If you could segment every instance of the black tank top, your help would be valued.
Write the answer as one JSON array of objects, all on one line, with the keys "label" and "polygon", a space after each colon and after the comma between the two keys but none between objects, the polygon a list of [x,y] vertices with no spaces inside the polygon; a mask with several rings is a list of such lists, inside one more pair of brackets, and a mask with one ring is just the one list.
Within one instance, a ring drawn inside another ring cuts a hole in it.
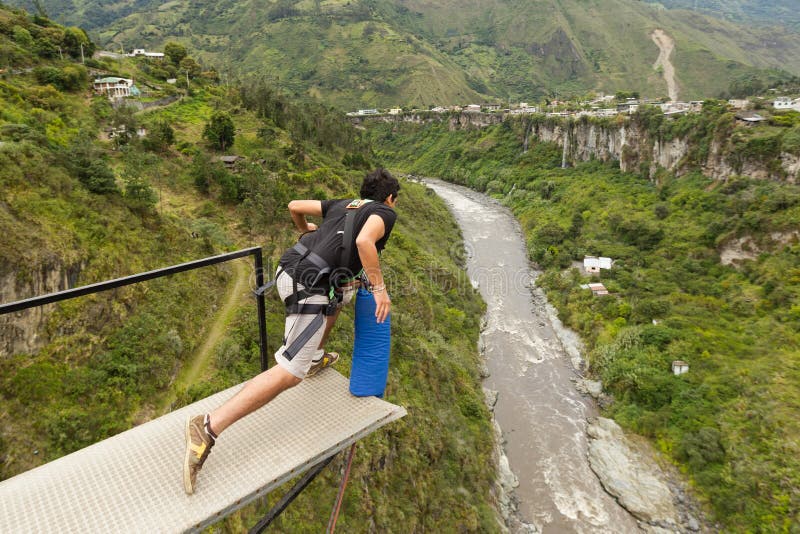
[{"label": "black tank top", "polygon": [[[323,222],[316,231],[304,234],[299,242],[319,256],[329,265],[337,277],[351,278],[357,275],[363,268],[355,245],[355,240],[369,217],[375,213],[383,219],[385,230],[383,237],[375,243],[378,252],[382,251],[390,235],[396,219],[396,214],[394,210],[381,202],[374,201],[365,204],[356,210],[351,246],[352,257],[349,265],[340,265],[344,227],[348,204],[352,203],[352,199],[322,201]],[[285,252],[280,261],[280,266],[299,283],[326,293],[330,288],[330,274],[322,275],[314,284],[310,285],[318,276],[320,267],[305,257],[293,247]]]}]

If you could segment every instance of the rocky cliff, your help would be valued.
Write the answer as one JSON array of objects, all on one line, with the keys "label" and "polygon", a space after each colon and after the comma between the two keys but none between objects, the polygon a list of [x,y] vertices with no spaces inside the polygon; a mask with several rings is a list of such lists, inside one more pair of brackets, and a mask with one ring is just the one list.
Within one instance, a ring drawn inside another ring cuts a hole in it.
[{"label": "rocky cliff", "polygon": [[[32,269],[22,276],[19,272],[0,273],[0,303],[8,303],[74,287],[81,269],[80,265],[65,266],[57,262],[41,264],[37,269]],[[55,305],[51,304],[0,316],[0,359],[15,353],[30,353],[42,347],[47,341],[44,327],[51,312]]]},{"label": "rocky cliff", "polygon": [[[749,150],[741,135],[735,136],[731,124],[709,133],[703,141],[693,140],[689,135],[665,137],[648,129],[643,118],[636,115],[597,120],[587,117],[576,119],[562,119],[540,115],[514,116],[497,113],[451,113],[416,112],[403,114],[351,118],[358,125],[374,122],[427,124],[446,122],[450,130],[482,128],[502,123],[504,120],[517,121],[524,129],[523,151],[535,140],[563,145],[566,137],[566,162],[573,163],[593,160],[617,161],[623,171],[641,174],[654,179],[660,170],[667,170],[679,176],[693,170],[699,170],[708,177],[718,180],[726,180],[732,176],[739,175],[759,179],[779,180],[794,183],[800,182],[800,156],[779,150],[763,152]],[[707,144],[700,150],[698,146],[701,142]]]},{"label": "rocky cliff", "polygon": [[[740,150],[728,135],[714,137],[710,140],[707,151],[699,152],[688,137],[679,137],[668,139],[652,134],[634,117],[618,121],[612,124],[602,124],[586,120],[541,121],[532,123],[526,133],[527,137],[563,145],[566,137],[566,160],[571,163],[593,160],[607,161],[616,160],[623,171],[644,174],[653,179],[662,168],[680,175],[699,168],[707,177],[724,181],[735,174],[758,179],[780,180],[796,183],[800,180],[800,157],[786,152],[781,152],[774,157],[763,157]],[[698,161],[698,153],[702,156]]]}]

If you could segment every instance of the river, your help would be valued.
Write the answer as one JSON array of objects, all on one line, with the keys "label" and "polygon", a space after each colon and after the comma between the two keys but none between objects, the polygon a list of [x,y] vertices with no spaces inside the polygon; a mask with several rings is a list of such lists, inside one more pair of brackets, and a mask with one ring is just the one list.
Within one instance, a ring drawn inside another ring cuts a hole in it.
[{"label": "river", "polygon": [[544,533],[640,532],[636,520],[605,491],[589,465],[587,457],[587,419],[598,414],[594,401],[578,393],[572,380],[576,373],[562,341],[569,332],[558,332],[560,324],[553,321],[543,292],[532,284],[538,274],[530,265],[521,228],[511,212],[493,199],[468,189],[436,180],[426,180],[426,184],[445,200],[461,227],[467,251],[467,273],[487,304],[486,324],[481,340],[490,376],[484,381],[484,386],[499,393],[494,413],[503,433],[505,453],[520,485],[515,490],[519,520]]}]

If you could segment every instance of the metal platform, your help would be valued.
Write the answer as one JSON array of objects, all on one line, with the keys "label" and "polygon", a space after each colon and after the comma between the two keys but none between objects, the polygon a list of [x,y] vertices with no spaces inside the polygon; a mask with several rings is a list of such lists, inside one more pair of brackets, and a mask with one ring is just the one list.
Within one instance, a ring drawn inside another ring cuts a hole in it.
[{"label": "metal platform", "polygon": [[348,392],[348,380],[332,369],[327,369],[279,396],[273,402],[230,427],[220,438],[199,475],[195,495],[184,494],[182,479],[185,421],[188,416],[209,411],[233,395],[241,386],[234,387],[42,466],[0,483],[0,532],[18,533],[65,532],[83,533],[94,532],[179,532],[200,530],[263,495],[386,424],[404,416],[406,409],[373,397],[355,398]]}]

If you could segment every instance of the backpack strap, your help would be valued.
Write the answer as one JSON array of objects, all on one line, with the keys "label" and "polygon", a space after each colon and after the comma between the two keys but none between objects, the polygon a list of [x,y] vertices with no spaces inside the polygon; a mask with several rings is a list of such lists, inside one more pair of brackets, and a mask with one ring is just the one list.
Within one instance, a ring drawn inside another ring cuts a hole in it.
[{"label": "backpack strap", "polygon": [[345,218],[345,223],[343,233],[342,248],[339,260],[339,266],[345,268],[349,266],[352,258],[353,252],[355,216],[358,209],[373,201],[369,199],[354,199],[346,208],[347,212]]}]

